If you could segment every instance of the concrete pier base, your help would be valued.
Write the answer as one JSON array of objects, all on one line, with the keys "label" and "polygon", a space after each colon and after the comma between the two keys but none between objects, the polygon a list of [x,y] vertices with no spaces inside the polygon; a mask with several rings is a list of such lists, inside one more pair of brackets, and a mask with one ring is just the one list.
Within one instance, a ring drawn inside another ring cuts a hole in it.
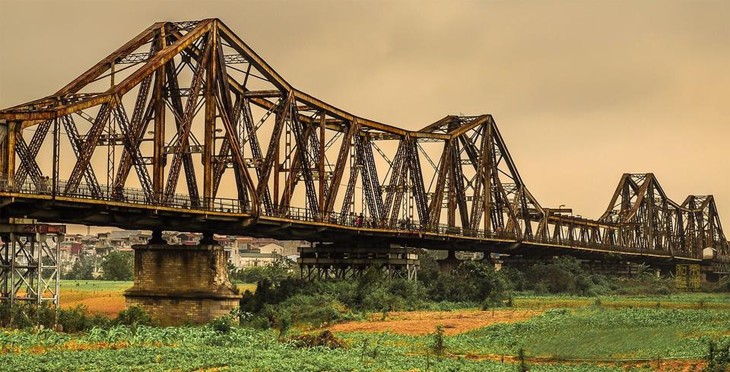
[{"label": "concrete pier base", "polygon": [[446,258],[441,260],[436,260],[438,264],[440,273],[450,273],[454,270],[458,268],[462,261],[456,257],[456,251],[449,250]]},{"label": "concrete pier base", "polygon": [[181,245],[170,245],[162,243],[153,243],[144,245],[135,245],[134,286],[124,293],[127,306],[141,305],[160,325],[201,324],[227,314],[238,305],[241,297],[228,279],[226,254],[222,247],[216,244],[203,244],[195,246]]}]

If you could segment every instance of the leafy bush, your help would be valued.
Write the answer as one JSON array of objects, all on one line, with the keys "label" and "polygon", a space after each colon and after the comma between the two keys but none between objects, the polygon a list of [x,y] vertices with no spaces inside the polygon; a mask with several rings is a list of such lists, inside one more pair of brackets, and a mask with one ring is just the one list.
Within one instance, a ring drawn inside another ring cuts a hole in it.
[{"label": "leafy bush", "polygon": [[17,303],[11,306],[7,303],[0,304],[0,327],[24,329],[41,326],[47,328],[52,328],[56,323],[56,314],[55,309],[50,306],[46,301],[40,304],[26,303]]},{"label": "leafy bush", "polygon": [[153,321],[146,311],[139,305],[134,305],[136,306],[131,306],[126,309],[121,311],[116,319],[116,323],[122,325],[132,326],[134,327],[142,325],[143,326],[147,326],[154,325]]},{"label": "leafy bush", "polygon": [[444,327],[441,325],[437,325],[432,337],[433,338],[431,348],[434,354],[438,356],[439,358],[443,356],[446,348],[444,340]]},{"label": "leafy bush", "polygon": [[91,256],[83,256],[76,260],[71,269],[67,273],[63,275],[63,279],[91,280],[94,279],[94,270],[97,264],[96,258]]},{"label": "leafy bush", "polygon": [[284,259],[275,261],[272,265],[259,266],[237,269],[233,266],[229,264],[229,278],[232,280],[248,283],[257,283],[266,280],[276,285],[287,279],[292,279],[298,276],[296,269],[298,268],[293,261]]},{"label": "leafy bush", "polygon": [[65,332],[72,333],[83,332],[95,327],[109,327],[111,323],[109,319],[100,314],[90,315],[87,308],[82,304],[81,304],[73,308],[65,310],[63,309],[58,311],[58,323]]},{"label": "leafy bush", "polygon": [[101,315],[89,315],[87,308],[83,305],[79,305],[73,308],[67,309],[56,309],[45,302],[40,304],[26,303],[22,303],[11,306],[8,303],[0,304],[0,327],[5,328],[14,328],[18,329],[39,328],[56,329],[71,333],[83,332],[94,327],[108,327],[110,323],[108,319]]},{"label": "leafy bush", "polygon": [[439,274],[438,280],[434,281],[428,289],[429,298],[434,301],[470,302],[475,303],[484,303],[490,306],[500,306],[509,296],[511,286],[505,275],[495,270],[491,264],[478,261],[464,261],[451,273]]},{"label": "leafy bush", "polygon": [[730,340],[727,340],[718,342],[711,340],[708,343],[708,352],[705,358],[707,365],[705,370],[709,372],[720,371],[727,371],[730,366]]},{"label": "leafy bush", "polygon": [[222,334],[226,334],[230,333],[234,326],[234,320],[233,316],[229,315],[224,315],[226,316],[219,317],[215,319],[207,325],[217,332]]}]

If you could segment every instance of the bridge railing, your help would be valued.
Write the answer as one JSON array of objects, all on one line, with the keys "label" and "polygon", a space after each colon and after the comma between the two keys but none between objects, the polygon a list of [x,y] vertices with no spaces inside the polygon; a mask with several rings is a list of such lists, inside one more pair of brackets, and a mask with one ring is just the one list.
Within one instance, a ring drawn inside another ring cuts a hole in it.
[{"label": "bridge railing", "polygon": [[81,199],[128,203],[152,206],[198,210],[202,210],[226,213],[245,213],[251,211],[250,204],[233,198],[211,198],[207,200],[202,200],[197,204],[192,201],[189,195],[181,194],[175,194],[163,201],[149,200],[143,189],[127,187],[121,189],[113,190],[108,186],[102,184],[96,193],[88,183],[81,182],[73,192],[66,192],[67,181],[59,181],[54,189],[48,180],[43,178],[37,186],[32,180],[27,179],[21,184],[16,184],[5,178],[0,178],[0,191],[36,195],[50,195]]},{"label": "bridge railing", "polygon": [[329,223],[333,225],[362,228],[371,229],[385,229],[390,231],[406,233],[432,233],[440,235],[468,236],[478,238],[491,238],[508,239],[512,240],[518,238],[514,233],[503,231],[472,230],[441,224],[433,226],[425,226],[418,220],[413,220],[403,219],[399,220],[393,225],[376,220],[368,216],[352,213],[346,213],[332,212],[326,216],[320,217],[314,214],[310,209],[298,207],[287,207],[283,213],[265,214],[272,217],[276,217],[300,221]]},{"label": "bridge railing", "polygon": [[[400,219],[395,224],[385,223],[359,214],[334,212],[326,216],[318,216],[308,208],[289,207],[278,213],[264,213],[264,215],[298,221],[328,223],[333,225],[369,229],[387,230],[397,234],[410,234],[429,233],[441,235],[462,236],[480,239],[500,239],[568,247],[577,247],[595,249],[612,252],[655,253],[672,256],[671,252],[659,250],[649,250],[641,248],[601,242],[587,242],[570,238],[560,238],[540,236],[519,236],[511,231],[490,231],[481,229],[473,230],[441,224],[426,227],[418,220]],[[21,184],[15,184],[4,178],[0,178],[0,191],[37,195],[51,195],[82,199],[129,203],[150,206],[240,214],[252,211],[249,204],[237,199],[229,198],[214,198],[194,204],[187,194],[175,194],[162,202],[150,200],[142,189],[126,187],[115,191],[109,186],[103,185],[95,192],[88,184],[81,182],[73,192],[66,193],[67,181],[57,182],[55,193],[48,178],[43,178],[36,184],[29,177]]]}]

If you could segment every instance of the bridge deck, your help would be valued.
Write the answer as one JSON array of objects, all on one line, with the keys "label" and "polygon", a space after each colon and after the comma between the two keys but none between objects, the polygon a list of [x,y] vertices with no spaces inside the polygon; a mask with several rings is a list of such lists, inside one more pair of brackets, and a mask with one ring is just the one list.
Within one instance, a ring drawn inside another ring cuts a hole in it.
[{"label": "bridge deck", "polygon": [[562,242],[556,239],[533,237],[519,239],[506,232],[493,232],[478,230],[464,234],[462,229],[442,225],[432,230],[416,227],[417,221],[408,226],[403,225],[392,228],[357,226],[354,221],[335,222],[315,221],[302,208],[291,208],[287,215],[279,216],[262,215],[257,218],[249,212],[236,207],[232,200],[219,199],[209,208],[192,208],[182,202],[178,205],[155,205],[131,201],[101,200],[82,197],[55,196],[46,194],[0,191],[0,204],[5,212],[5,217],[16,217],[31,218],[47,222],[73,223],[88,225],[112,226],[125,229],[170,230],[268,237],[283,240],[293,240],[347,242],[364,245],[373,244],[403,244],[414,247],[433,249],[449,249],[535,256],[550,256],[564,254],[593,258],[609,255],[648,261],[701,262],[699,258],[677,256],[662,250],[647,251],[630,247],[601,244],[587,244],[577,241]]}]

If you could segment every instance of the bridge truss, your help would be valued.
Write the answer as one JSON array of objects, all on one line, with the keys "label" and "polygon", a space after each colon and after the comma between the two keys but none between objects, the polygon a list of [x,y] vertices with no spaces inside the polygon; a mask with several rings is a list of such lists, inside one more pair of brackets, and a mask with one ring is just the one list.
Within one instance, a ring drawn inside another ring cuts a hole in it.
[{"label": "bridge truss", "polygon": [[712,196],[691,196],[681,205],[668,199],[652,174],[624,174],[606,213],[596,221],[569,215],[567,210],[543,207],[527,189],[491,115],[448,116],[418,130],[408,130],[355,116],[294,88],[217,18],[190,22],[155,23],[51,96],[0,111],[0,196],[2,217],[24,216],[50,221],[142,228],[261,235],[317,241],[351,241],[356,236],[368,241],[397,241],[418,246],[531,253],[567,251],[700,261],[708,247],[716,260],[729,252]]}]

